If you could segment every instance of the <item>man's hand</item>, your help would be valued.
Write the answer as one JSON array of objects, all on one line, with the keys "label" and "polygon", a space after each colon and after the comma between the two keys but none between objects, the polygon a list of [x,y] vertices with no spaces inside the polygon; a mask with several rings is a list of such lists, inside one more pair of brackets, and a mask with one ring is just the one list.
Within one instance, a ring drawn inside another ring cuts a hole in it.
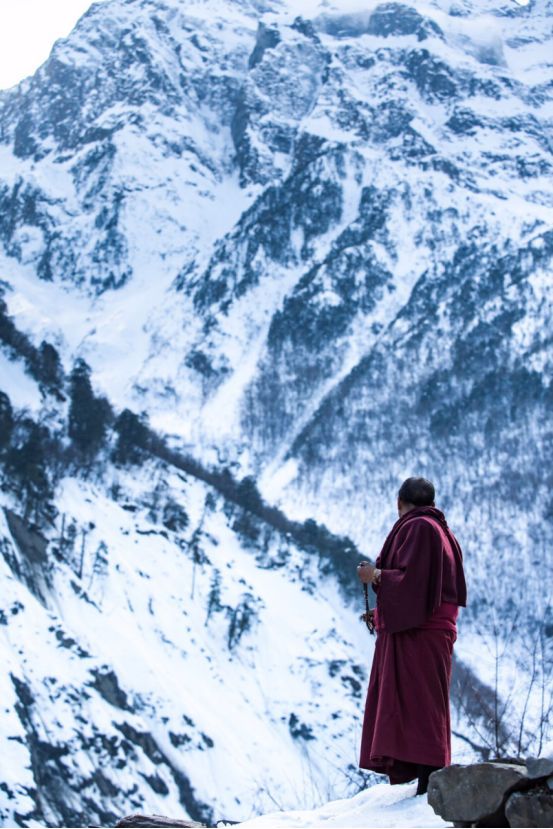
[{"label": "man's hand", "polygon": [[381,571],[368,562],[364,561],[358,565],[357,570],[358,577],[363,584],[378,584],[380,581],[380,575]]},{"label": "man's hand", "polygon": [[374,630],[374,609],[370,609],[368,613],[363,613],[360,618],[366,623],[370,630]]}]

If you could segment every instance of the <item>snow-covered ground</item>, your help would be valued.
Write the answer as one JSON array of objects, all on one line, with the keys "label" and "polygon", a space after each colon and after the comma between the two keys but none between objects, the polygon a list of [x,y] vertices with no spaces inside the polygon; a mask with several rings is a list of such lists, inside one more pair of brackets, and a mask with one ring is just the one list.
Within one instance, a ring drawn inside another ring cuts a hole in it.
[{"label": "snow-covered ground", "polygon": [[364,827],[368,829],[379,827],[436,827],[453,825],[443,821],[428,804],[426,796],[415,796],[416,782],[397,786],[382,783],[375,785],[351,798],[332,801],[317,809],[303,811],[299,810],[279,812],[273,812],[240,824],[247,829],[286,829],[288,827]]}]

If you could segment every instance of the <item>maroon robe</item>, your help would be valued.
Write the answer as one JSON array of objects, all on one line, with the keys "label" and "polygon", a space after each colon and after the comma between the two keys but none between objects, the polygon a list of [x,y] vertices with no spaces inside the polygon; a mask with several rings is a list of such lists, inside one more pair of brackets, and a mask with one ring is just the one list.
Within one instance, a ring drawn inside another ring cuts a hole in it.
[{"label": "maroon robe", "polygon": [[377,638],[366,703],[360,755],[360,767],[389,775],[391,784],[407,782],[418,776],[417,764],[442,767],[451,763],[451,744],[449,694],[453,645],[456,638],[455,622],[458,606],[466,606],[466,593],[461,548],[448,527],[443,512],[433,507],[415,507],[394,524],[375,563],[382,570],[380,584],[373,588],[377,594]]}]

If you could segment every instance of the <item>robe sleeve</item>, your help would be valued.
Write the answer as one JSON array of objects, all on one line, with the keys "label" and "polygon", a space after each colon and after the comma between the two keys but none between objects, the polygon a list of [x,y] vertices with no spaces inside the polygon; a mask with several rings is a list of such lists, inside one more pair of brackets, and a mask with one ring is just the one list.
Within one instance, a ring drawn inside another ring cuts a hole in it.
[{"label": "robe sleeve", "polygon": [[394,567],[382,569],[380,583],[377,595],[379,614],[385,632],[392,633],[419,626],[431,615],[441,602],[443,557],[442,541],[439,533],[425,518],[411,520],[397,535],[390,560]]}]

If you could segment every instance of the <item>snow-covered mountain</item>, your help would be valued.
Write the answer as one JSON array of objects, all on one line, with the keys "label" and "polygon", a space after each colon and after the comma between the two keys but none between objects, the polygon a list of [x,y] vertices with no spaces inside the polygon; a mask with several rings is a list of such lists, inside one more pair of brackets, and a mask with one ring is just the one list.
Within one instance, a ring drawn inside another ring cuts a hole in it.
[{"label": "snow-covered mountain", "polygon": [[[107,0],[94,4],[34,75],[0,96],[0,415],[3,470],[2,515],[5,657],[3,737],[11,770],[3,775],[1,808],[4,822],[105,823],[134,808],[241,819],[275,806],[304,808],[356,790],[358,730],[372,647],[356,618],[353,552],[321,557],[327,531],[351,538],[363,555],[375,555],[393,516],[396,487],[410,473],[429,475],[466,553],[470,600],[458,646],[464,678],[484,706],[510,621],[523,609],[529,625],[511,633],[501,690],[522,683],[510,703],[527,710],[521,652],[551,648],[551,490],[553,171],[553,3],[451,0],[410,3],[224,0]],[[141,414],[175,451],[244,483],[239,504],[211,482],[148,452],[132,458],[116,454],[124,409]],[[477,709],[458,715],[456,751],[486,745]],[[308,529],[296,536],[250,507],[261,499],[249,476],[254,477],[265,500]],[[530,692],[533,727],[540,715],[538,675]],[[102,421],[93,450],[78,435]],[[90,381],[94,390],[78,410],[79,391]]]},{"label": "snow-covered mountain", "polygon": [[[367,635],[337,599],[331,585],[317,585],[317,563],[279,537],[265,536],[263,546],[253,545],[239,511],[229,512],[206,488],[156,463],[137,474],[113,474],[109,494],[96,483],[68,478],[59,484],[56,501],[65,529],[62,539],[50,534],[50,544],[32,557],[14,511],[2,514],[2,607],[3,711],[2,818],[5,825],[113,825],[118,818],[133,811],[160,812],[207,821],[223,817],[245,818],[281,803],[289,808],[327,799],[332,792],[349,793],[355,770],[362,694],[370,651]],[[178,502],[186,527],[171,531],[166,504]],[[125,494],[114,500],[114,486]]]}]

